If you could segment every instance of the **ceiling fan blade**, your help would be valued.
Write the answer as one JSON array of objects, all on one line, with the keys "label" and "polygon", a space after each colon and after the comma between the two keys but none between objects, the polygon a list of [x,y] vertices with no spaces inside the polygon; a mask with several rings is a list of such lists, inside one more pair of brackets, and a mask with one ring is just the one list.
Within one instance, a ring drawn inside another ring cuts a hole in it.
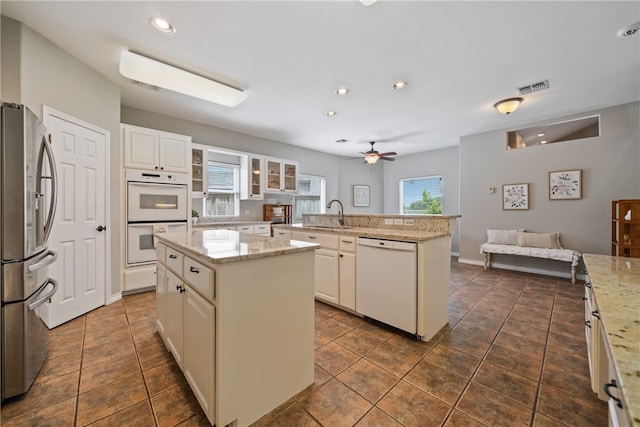
[{"label": "ceiling fan blade", "polygon": [[382,156],[394,156],[398,154],[395,152],[387,152],[385,153],[380,153],[377,155]]},{"label": "ceiling fan blade", "polygon": [[393,161],[396,159],[393,157],[379,157],[379,160]]}]

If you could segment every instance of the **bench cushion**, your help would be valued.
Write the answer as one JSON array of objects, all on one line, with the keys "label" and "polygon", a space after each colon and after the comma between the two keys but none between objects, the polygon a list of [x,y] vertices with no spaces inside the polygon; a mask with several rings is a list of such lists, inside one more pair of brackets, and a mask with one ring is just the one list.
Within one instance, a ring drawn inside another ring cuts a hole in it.
[{"label": "bench cushion", "polygon": [[517,245],[517,231],[525,231],[523,230],[519,230],[487,229],[487,243],[498,244]]},{"label": "bench cushion", "polygon": [[556,249],[562,249],[559,233],[533,233],[521,231],[517,231],[517,246],[526,247]]}]

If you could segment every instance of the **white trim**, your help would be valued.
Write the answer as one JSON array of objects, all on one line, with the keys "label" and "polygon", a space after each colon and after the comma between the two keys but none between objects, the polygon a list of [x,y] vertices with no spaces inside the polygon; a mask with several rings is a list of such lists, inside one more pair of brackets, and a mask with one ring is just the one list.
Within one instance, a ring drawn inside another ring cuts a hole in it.
[{"label": "white trim", "polygon": [[116,302],[121,300],[122,298],[122,292],[118,292],[118,293],[111,295],[110,299],[108,300],[107,305],[109,305]]},{"label": "white trim", "polygon": [[111,235],[115,231],[111,220],[109,197],[111,193],[110,186],[110,155],[111,135],[110,131],[99,127],[47,106],[43,104],[43,120],[45,127],[48,127],[49,118],[53,116],[86,128],[105,136],[105,223],[107,227],[107,234],[105,237],[105,293],[104,297],[105,305],[110,304],[110,299],[121,293],[111,296],[111,267]]},{"label": "white trim", "polygon": [[458,262],[461,263],[475,265],[484,266],[484,262],[481,260],[470,259],[464,258],[458,258]]}]

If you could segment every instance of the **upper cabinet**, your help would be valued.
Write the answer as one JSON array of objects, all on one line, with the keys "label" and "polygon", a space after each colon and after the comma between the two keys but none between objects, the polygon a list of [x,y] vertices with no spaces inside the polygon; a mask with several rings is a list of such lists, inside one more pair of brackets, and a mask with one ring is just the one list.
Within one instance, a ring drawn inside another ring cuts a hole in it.
[{"label": "upper cabinet", "polygon": [[193,143],[191,153],[191,167],[192,189],[192,197],[203,197],[207,195],[207,147],[205,147],[194,144]]},{"label": "upper cabinet", "polygon": [[264,158],[250,155],[248,158],[248,199],[263,200],[265,174],[264,171]]},{"label": "upper cabinet", "polygon": [[162,131],[123,124],[121,127],[124,144],[124,168],[131,168],[149,170],[159,170],[167,172],[190,173],[192,157],[191,152],[191,137]]},{"label": "upper cabinet", "polygon": [[265,192],[282,192],[297,193],[297,188],[298,162],[272,158],[266,158],[266,183]]}]

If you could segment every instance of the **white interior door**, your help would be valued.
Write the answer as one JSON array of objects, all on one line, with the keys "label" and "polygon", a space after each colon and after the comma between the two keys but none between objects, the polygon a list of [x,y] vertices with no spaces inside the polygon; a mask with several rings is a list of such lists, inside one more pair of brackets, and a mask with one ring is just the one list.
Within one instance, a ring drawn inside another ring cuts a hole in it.
[{"label": "white interior door", "polygon": [[44,121],[51,138],[58,174],[58,203],[56,216],[50,240],[50,248],[58,253],[58,260],[50,268],[50,275],[59,282],[58,291],[49,303],[44,305],[41,315],[48,327],[52,328],[105,304],[106,298],[107,260],[108,256],[107,230],[99,230],[107,225],[106,200],[108,196],[106,176],[108,132],[53,110],[45,109]]}]

